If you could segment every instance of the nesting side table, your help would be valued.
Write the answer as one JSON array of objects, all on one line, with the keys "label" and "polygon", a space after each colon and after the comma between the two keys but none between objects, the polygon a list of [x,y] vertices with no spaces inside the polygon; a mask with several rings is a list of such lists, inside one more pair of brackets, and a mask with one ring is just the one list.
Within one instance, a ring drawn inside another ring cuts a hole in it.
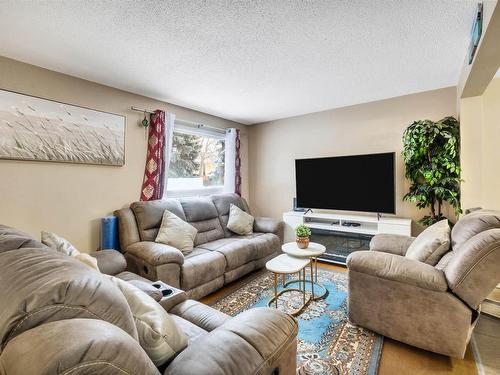
[{"label": "nesting side table", "polygon": [[[301,249],[297,246],[296,242],[290,242],[282,245],[282,251],[287,255],[294,258],[299,259],[310,259],[311,273],[312,275],[310,280],[303,280],[307,283],[311,284],[312,295],[312,299],[315,300],[326,297],[327,290],[322,284],[318,283],[318,269],[317,265],[318,261],[317,258],[323,254],[326,250],[325,246],[318,243],[310,242],[308,247],[305,249]],[[317,294],[314,293],[315,286],[320,289],[323,289]],[[298,281],[292,280],[285,284],[285,286],[293,283]],[[312,271],[314,268],[314,274]]]}]

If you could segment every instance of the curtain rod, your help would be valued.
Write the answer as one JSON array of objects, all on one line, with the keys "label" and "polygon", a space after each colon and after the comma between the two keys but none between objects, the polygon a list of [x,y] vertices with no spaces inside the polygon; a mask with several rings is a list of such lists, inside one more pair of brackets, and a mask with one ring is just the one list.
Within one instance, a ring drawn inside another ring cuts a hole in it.
[{"label": "curtain rod", "polygon": [[[223,128],[217,127],[205,125],[205,124],[176,118],[176,122],[177,122],[182,125],[185,125],[199,128],[210,129],[225,133],[227,129]],[[147,109],[140,108],[133,106],[130,108],[135,111],[143,113],[153,114],[156,112],[155,111]]]}]

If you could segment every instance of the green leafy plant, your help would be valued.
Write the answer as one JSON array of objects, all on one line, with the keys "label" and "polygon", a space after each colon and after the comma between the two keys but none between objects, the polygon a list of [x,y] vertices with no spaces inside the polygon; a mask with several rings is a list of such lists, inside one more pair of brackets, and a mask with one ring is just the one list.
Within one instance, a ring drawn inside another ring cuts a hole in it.
[{"label": "green leafy plant", "polygon": [[303,224],[300,224],[296,229],[296,233],[297,237],[310,237],[311,233],[311,232],[310,228]]},{"label": "green leafy plant", "polygon": [[405,131],[403,137],[403,149],[402,154],[406,169],[405,176],[412,182],[408,192],[403,199],[407,201],[414,202],[419,209],[429,208],[431,213],[418,221],[422,224],[427,226],[445,218],[442,211],[445,202],[452,206],[457,217],[462,211],[460,205],[460,194],[459,185],[461,181],[461,173],[459,152],[460,148],[460,137],[459,122],[453,117],[447,117],[437,122],[428,120],[414,121]]}]

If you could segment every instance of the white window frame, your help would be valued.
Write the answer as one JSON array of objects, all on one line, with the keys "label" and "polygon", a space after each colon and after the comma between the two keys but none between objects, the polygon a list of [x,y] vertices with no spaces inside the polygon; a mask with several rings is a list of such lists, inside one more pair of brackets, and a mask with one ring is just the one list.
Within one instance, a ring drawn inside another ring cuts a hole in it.
[{"label": "white window frame", "polygon": [[[164,194],[166,198],[173,198],[197,196],[205,196],[215,194],[224,193],[224,185],[207,187],[199,189],[168,190],[170,185],[167,182],[167,190]],[[219,131],[212,130],[203,128],[199,128],[182,124],[176,121],[174,124],[173,134],[177,133],[194,135],[199,136],[214,138],[220,140],[225,140],[225,132],[224,128]],[[168,170],[167,174],[166,178],[168,178]]]}]

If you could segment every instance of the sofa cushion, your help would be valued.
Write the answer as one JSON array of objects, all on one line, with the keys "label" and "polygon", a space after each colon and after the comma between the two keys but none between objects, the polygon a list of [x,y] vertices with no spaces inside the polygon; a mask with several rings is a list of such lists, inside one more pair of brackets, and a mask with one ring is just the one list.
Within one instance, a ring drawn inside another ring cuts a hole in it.
[{"label": "sofa cushion", "polygon": [[229,218],[227,223],[227,227],[230,231],[239,235],[249,235],[253,233],[254,217],[246,212],[235,205],[231,203]]},{"label": "sofa cushion", "polygon": [[228,237],[233,234],[227,228],[228,218],[229,220],[230,205],[233,204],[246,212],[250,213],[249,207],[246,203],[243,198],[238,195],[234,193],[224,194],[217,194],[210,196],[217,210],[220,221],[225,233],[225,236]]},{"label": "sofa cushion", "polygon": [[171,317],[180,328],[186,336],[188,341],[188,345],[191,345],[195,341],[201,337],[207,334],[207,331],[185,319],[177,315],[173,314],[172,313]]},{"label": "sofa cushion", "polygon": [[222,254],[226,260],[226,271],[234,269],[257,258],[257,255],[252,244],[251,240],[233,237],[231,238],[226,238],[204,244],[199,247]]},{"label": "sofa cushion", "polygon": [[183,220],[186,220],[182,207],[177,199],[166,199],[164,200],[142,201],[132,203],[130,207],[134,213],[141,241],[154,241],[157,235],[163,216],[165,210],[168,210]]},{"label": "sofa cushion", "polygon": [[198,230],[188,223],[169,211],[165,210],[159,231],[155,240],[157,242],[172,246],[180,250],[185,255],[189,254],[193,250],[194,240],[198,231]]},{"label": "sofa cushion", "polygon": [[5,374],[53,375],[57,374],[76,375],[90,374],[95,375],[125,375],[129,374],[152,375],[160,375],[157,369],[136,340],[120,328],[110,323],[94,319],[68,319],[43,324],[19,335],[9,342],[0,356],[0,371]]},{"label": "sofa cushion", "polygon": [[111,281],[118,287],[125,297],[133,314],[137,330],[139,342],[142,347],[156,366],[160,366],[170,360],[187,346],[187,337],[169,314],[153,299],[139,289],[127,282],[113,276],[108,276]]},{"label": "sofa cushion", "polygon": [[451,233],[451,244],[453,250],[457,250],[470,239],[481,232],[491,229],[500,228],[500,212],[487,210],[478,210],[462,217],[454,226]]},{"label": "sofa cushion", "polygon": [[71,257],[53,251],[25,248],[0,254],[0,305],[2,309],[0,316],[0,349],[9,340],[23,332],[47,322],[75,318],[98,319],[107,321],[119,327],[133,337],[137,338],[137,333],[132,315],[125,299],[116,287],[101,274],[93,270]]},{"label": "sofa cushion", "polygon": [[450,250],[450,229],[447,218],[428,227],[410,244],[404,257],[432,265],[432,266],[436,265],[444,254]]},{"label": "sofa cushion", "polygon": [[198,230],[198,233],[193,244],[196,246],[207,242],[216,240],[224,237],[224,233],[214,204],[209,197],[193,197],[189,198],[181,198],[179,201],[185,213],[186,221]]},{"label": "sofa cushion", "polygon": [[195,247],[193,251],[188,255],[185,258],[181,273],[181,289],[188,290],[213,280],[223,275],[226,268],[226,261],[223,255],[219,253],[209,251],[206,249]]},{"label": "sofa cushion", "polygon": [[264,258],[272,254],[277,252],[281,247],[281,243],[279,238],[277,235],[270,233],[266,233],[259,236],[253,237],[250,241],[254,249],[254,259],[259,259]]},{"label": "sofa cushion", "polygon": [[0,224],[0,253],[5,251],[16,250],[22,248],[38,248],[47,250],[49,248],[47,246],[36,240],[26,233],[14,228],[3,225]]}]

